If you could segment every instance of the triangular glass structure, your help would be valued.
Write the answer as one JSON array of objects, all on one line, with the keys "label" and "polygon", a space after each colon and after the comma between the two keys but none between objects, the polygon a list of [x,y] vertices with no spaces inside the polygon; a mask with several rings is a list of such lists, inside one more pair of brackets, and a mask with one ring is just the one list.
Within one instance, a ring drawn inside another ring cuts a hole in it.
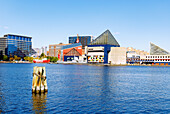
[{"label": "triangular glass structure", "polygon": [[99,36],[93,41],[88,45],[104,45],[109,44],[110,45],[121,46],[119,44],[109,30],[107,30]]},{"label": "triangular glass structure", "polygon": [[165,55],[170,54],[169,52],[163,49],[156,45],[152,43],[150,43],[150,55]]}]

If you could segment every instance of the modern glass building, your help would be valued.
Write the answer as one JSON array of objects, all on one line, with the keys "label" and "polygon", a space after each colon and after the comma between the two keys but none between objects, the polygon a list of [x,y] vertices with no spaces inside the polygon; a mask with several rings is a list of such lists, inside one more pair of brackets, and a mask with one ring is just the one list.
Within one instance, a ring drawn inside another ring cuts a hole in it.
[{"label": "modern glass building", "polygon": [[78,43],[76,42],[78,38],[79,39],[79,43],[83,44],[82,45],[83,50],[85,47],[86,46],[91,43],[92,39],[92,36],[71,36],[73,37],[69,37],[69,43],[73,43],[71,44]]},{"label": "modern glass building", "polygon": [[150,43],[150,55],[165,55],[170,54],[169,52],[163,49],[156,45],[152,43]]},{"label": "modern glass building", "polygon": [[[21,57],[30,56],[32,51],[32,37],[17,35],[11,34],[8,34],[4,35],[4,37],[0,38],[0,51],[2,51],[3,55],[11,56],[18,55],[16,56]],[[5,46],[2,42],[6,43]]]}]

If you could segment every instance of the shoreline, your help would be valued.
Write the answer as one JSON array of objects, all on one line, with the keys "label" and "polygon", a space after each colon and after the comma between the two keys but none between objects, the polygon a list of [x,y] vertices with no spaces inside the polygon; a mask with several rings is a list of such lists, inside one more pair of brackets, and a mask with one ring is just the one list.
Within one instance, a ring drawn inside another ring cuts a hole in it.
[{"label": "shoreline", "polygon": [[114,64],[95,64],[81,63],[51,63],[53,64],[57,64],[70,65],[82,65],[95,66],[145,66],[158,67],[170,67],[170,65],[153,65],[147,64],[149,65],[142,64],[144,65],[140,64],[116,64],[118,65]]},{"label": "shoreline", "polygon": [[34,62],[24,61],[0,61],[0,63],[32,63]]},{"label": "shoreline", "polygon": [[[170,65],[155,65],[147,64],[149,65],[143,64],[96,64],[82,63],[42,63],[45,64],[56,64],[71,65],[81,65],[96,66],[146,66],[161,67],[170,67]],[[36,63],[25,61],[20,62],[12,61],[13,62],[7,61],[0,61],[0,63],[5,64],[10,63],[14,63],[19,64],[17,63],[22,64],[26,64],[24,63],[28,64],[32,64],[30,63],[37,64],[42,64],[40,63]]]}]

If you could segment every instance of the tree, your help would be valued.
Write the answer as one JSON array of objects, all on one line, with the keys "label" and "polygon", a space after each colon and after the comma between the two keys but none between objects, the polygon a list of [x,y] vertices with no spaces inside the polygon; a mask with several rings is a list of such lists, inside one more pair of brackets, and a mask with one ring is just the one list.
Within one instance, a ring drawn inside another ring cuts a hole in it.
[{"label": "tree", "polygon": [[17,57],[16,60],[20,61],[21,59],[21,57]]},{"label": "tree", "polygon": [[12,61],[15,59],[12,57],[11,56],[9,60]]},{"label": "tree", "polygon": [[49,56],[47,56],[47,60],[48,60],[52,57]]},{"label": "tree", "polygon": [[58,57],[50,57],[50,62],[57,62],[58,61]]},{"label": "tree", "polygon": [[17,60],[17,56],[15,54],[14,56],[14,60]]},{"label": "tree", "polygon": [[40,56],[42,58],[44,58],[46,56],[43,52]]},{"label": "tree", "polygon": [[25,57],[24,58],[25,61],[33,62],[33,57],[29,57],[27,56]]},{"label": "tree", "polygon": [[23,60],[28,61],[28,58],[30,57],[27,56],[23,58],[25,59]]},{"label": "tree", "polygon": [[8,56],[6,55],[3,56],[3,61],[4,61],[8,60]]},{"label": "tree", "polygon": [[33,62],[33,57],[28,57],[28,61],[31,62]]}]

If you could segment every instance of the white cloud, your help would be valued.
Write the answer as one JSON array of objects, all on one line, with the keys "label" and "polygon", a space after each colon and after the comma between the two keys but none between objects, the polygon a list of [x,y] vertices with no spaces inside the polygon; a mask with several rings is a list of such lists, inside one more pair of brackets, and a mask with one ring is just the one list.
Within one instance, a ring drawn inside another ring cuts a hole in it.
[{"label": "white cloud", "polygon": [[5,29],[6,29],[10,28],[7,26],[2,27]]}]

